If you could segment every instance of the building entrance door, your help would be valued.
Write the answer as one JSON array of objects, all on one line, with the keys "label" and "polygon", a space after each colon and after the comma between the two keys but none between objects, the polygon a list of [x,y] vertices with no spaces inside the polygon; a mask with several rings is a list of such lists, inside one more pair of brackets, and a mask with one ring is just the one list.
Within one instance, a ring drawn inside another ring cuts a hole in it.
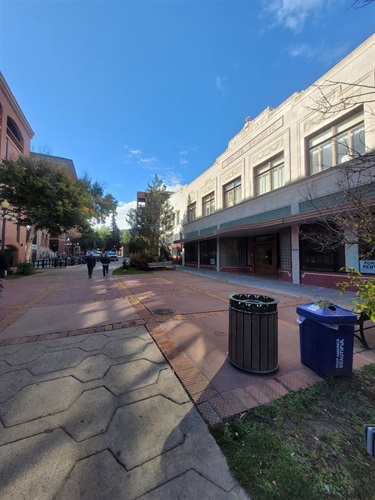
[{"label": "building entrance door", "polygon": [[255,253],[254,272],[258,274],[269,275],[276,275],[276,249],[274,243],[269,243],[265,244],[255,244]]}]

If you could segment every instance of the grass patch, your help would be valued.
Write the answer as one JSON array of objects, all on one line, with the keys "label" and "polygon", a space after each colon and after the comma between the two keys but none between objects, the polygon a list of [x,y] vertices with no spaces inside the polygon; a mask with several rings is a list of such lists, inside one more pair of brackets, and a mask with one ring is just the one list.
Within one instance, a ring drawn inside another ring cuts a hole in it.
[{"label": "grass patch", "polygon": [[367,423],[375,424],[375,364],[355,372],[353,378],[337,378],[321,382],[308,389],[290,394],[278,400],[246,412],[210,429],[226,457],[231,471],[253,500],[311,500],[330,499],[375,500],[375,459],[366,453],[363,425]]}]

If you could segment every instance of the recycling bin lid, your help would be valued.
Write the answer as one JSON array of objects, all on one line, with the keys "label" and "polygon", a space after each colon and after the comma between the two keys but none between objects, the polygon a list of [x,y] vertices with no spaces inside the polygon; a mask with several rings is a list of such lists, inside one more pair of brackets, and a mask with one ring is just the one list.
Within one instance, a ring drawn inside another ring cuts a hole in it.
[{"label": "recycling bin lid", "polygon": [[320,305],[316,302],[312,302],[301,306],[297,306],[297,313],[301,316],[310,319],[314,320],[317,322],[327,324],[354,324],[357,320],[357,315],[350,311],[332,303],[324,306]]}]

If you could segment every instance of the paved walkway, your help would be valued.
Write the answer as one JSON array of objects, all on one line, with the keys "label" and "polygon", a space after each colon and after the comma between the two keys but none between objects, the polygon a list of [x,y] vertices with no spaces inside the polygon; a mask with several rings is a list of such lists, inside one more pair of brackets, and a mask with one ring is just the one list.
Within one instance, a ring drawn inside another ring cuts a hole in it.
[{"label": "paved walkway", "polygon": [[[224,458],[204,423],[213,423],[314,383],[321,378],[299,362],[299,340],[295,309],[297,304],[305,303],[313,297],[327,298],[327,290],[310,289],[254,277],[208,274],[204,272],[162,271],[142,275],[102,278],[100,269],[95,269],[93,279],[89,281],[85,266],[74,266],[69,268],[45,270],[35,276],[7,282],[0,310],[0,498],[5,499],[120,499],[201,498],[214,499],[247,498],[243,490],[231,476]],[[276,373],[259,376],[238,370],[229,363],[226,356],[228,339],[228,294],[265,292],[270,291],[279,301],[279,368]],[[354,367],[375,362],[375,353],[355,345]],[[371,344],[375,346],[375,331],[368,336]]]}]

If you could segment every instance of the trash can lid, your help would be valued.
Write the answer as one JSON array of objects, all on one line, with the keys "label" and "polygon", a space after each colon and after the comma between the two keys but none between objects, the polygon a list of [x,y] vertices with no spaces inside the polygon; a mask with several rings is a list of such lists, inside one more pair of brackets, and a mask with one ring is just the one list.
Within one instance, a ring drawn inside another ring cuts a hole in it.
[{"label": "trash can lid", "polygon": [[273,313],[277,311],[278,300],[268,296],[242,293],[243,294],[230,294],[229,299],[230,308],[235,310],[240,311],[251,313]]},{"label": "trash can lid", "polygon": [[316,302],[312,302],[301,306],[297,306],[297,313],[302,316],[306,318],[315,320],[316,322],[328,324],[354,324],[357,320],[357,315],[354,313],[335,304],[331,304],[323,306]]}]

